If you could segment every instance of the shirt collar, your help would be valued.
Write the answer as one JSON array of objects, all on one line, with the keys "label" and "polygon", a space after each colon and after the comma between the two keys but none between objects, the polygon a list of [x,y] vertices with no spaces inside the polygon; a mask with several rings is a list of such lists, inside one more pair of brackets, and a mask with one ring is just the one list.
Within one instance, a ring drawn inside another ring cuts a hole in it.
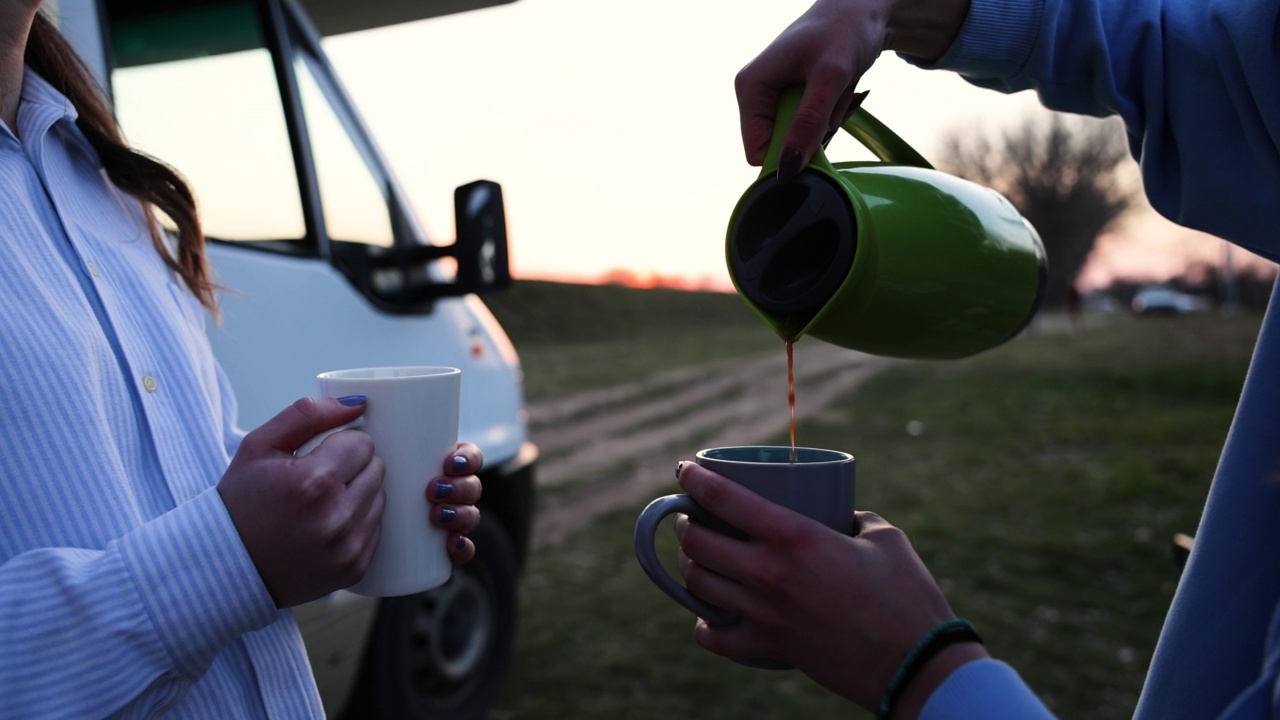
[{"label": "shirt collar", "polygon": [[28,66],[24,66],[24,82],[21,100],[25,103],[46,107],[73,120],[77,118],[77,113],[73,105],[64,95]]},{"label": "shirt collar", "polygon": [[62,125],[65,129],[64,136],[70,138],[92,157],[96,157],[96,153],[75,124],[79,114],[76,109],[64,95],[29,67],[26,67],[18,113],[17,123],[22,144],[30,152],[41,144],[44,136],[53,126]]}]

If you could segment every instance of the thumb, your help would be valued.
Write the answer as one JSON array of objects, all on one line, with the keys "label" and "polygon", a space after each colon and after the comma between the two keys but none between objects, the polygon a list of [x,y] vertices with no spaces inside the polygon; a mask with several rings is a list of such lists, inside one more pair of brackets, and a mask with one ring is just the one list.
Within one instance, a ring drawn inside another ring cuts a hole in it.
[{"label": "thumb", "polygon": [[752,538],[761,539],[773,536],[775,528],[804,523],[807,519],[791,510],[768,500],[725,477],[692,462],[680,464],[678,481],[687,494],[714,516]]},{"label": "thumb", "polygon": [[292,453],[320,432],[342,425],[359,417],[365,411],[366,399],[362,394],[337,398],[304,397],[298,400],[246,436],[244,442],[283,452]]}]

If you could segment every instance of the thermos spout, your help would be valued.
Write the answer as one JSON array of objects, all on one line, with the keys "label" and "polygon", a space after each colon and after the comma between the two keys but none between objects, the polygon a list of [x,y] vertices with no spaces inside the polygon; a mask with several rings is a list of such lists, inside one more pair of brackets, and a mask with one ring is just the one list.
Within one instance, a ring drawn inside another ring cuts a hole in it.
[{"label": "thermos spout", "polygon": [[773,312],[794,316],[814,314],[834,295],[850,272],[857,246],[857,220],[847,195],[832,178],[815,171],[807,170],[789,181],[781,183],[773,176],[757,183],[743,199],[729,231],[728,261],[740,293],[759,306]]}]

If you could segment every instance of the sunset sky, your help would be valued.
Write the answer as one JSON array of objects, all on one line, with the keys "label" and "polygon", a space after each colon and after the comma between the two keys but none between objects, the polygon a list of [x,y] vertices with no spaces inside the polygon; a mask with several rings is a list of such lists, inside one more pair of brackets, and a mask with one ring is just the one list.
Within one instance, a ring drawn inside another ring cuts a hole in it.
[{"label": "sunset sky", "polygon": [[[592,280],[619,268],[638,276],[679,276],[712,288],[728,285],[723,256],[724,230],[734,203],[758,173],[742,157],[733,75],[809,5],[809,0],[774,0],[768,3],[668,0],[632,3],[591,0],[520,0],[494,8],[331,38],[325,46],[429,229],[442,238],[452,237],[452,187],[482,177],[502,183],[507,201],[513,269],[517,276]],[[884,56],[859,85],[871,92],[864,106],[929,158],[936,150],[939,136],[959,128],[1003,128],[1041,110],[1030,93],[1005,96],[971,87],[954,75],[917,70],[894,56]],[[1091,276],[1097,283],[1116,273],[1159,278],[1177,272],[1185,256],[1220,259],[1222,242],[1155,221],[1146,211],[1125,225],[1134,230],[1105,243]],[[832,144],[830,155],[838,160],[869,157],[847,137]]]}]

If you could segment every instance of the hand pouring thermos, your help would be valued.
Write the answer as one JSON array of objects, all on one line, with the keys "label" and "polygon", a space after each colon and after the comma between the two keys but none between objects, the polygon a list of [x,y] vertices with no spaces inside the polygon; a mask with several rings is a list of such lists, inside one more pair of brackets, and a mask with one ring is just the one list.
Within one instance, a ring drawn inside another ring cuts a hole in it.
[{"label": "hand pouring thermos", "polygon": [[843,126],[882,161],[830,163],[821,148],[804,172],[784,183],[775,178],[782,141],[800,99],[800,88],[792,88],[781,100],[773,138],[759,178],[743,195],[733,213],[728,230],[726,251],[729,270],[737,291],[780,336],[792,340],[809,335],[839,346],[884,356],[945,359],[968,356],[1000,344],[1020,333],[1037,311],[1046,274],[1045,255],[1038,233],[1000,193],[938,171],[889,129],[861,109]]}]

